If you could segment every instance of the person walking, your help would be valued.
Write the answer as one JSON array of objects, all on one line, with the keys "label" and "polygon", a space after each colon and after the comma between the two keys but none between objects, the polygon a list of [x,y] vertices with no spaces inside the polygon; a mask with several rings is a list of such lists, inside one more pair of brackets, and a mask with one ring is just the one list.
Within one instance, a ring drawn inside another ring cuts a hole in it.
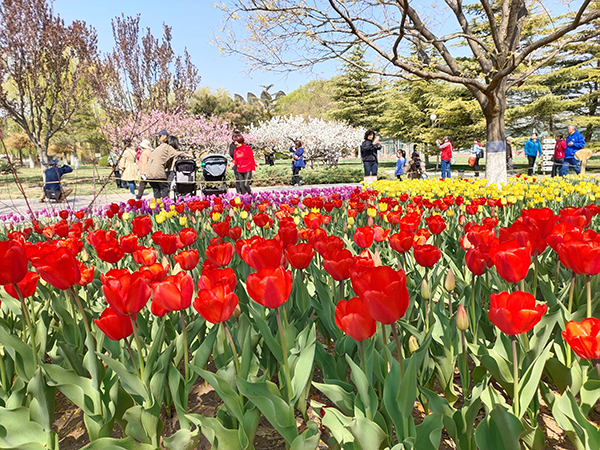
[{"label": "person walking", "polygon": [[436,141],[436,144],[441,153],[440,157],[441,161],[441,175],[442,179],[451,178],[451,161],[452,157],[453,145],[452,139],[448,136],[443,137],[443,142],[439,140]]},{"label": "person walking", "polygon": [[404,150],[400,150],[396,152],[397,162],[396,160],[395,172],[394,174],[399,181],[402,181],[402,176],[404,173],[404,166],[405,166],[407,162],[406,158],[406,154]]},{"label": "person walking", "polygon": [[560,172],[560,176],[567,176],[571,168],[575,171],[576,175],[581,173],[580,162],[575,158],[575,154],[585,146],[585,140],[582,134],[578,131],[574,125],[569,125],[567,130],[569,135],[566,138],[566,145],[564,162]]},{"label": "person walking", "polygon": [[526,155],[528,159],[528,176],[533,176],[535,162],[537,157],[542,155],[542,148],[537,136],[537,133],[533,132],[531,138],[527,140],[524,147]]},{"label": "person walking", "polygon": [[507,173],[511,176],[515,176],[513,160],[512,147],[513,138],[511,137],[507,137],[506,140],[506,159]]},{"label": "person walking", "polygon": [[[229,154],[233,161],[235,149],[237,148],[237,144],[235,140],[237,136],[241,136],[241,131],[237,129],[235,129],[232,134],[232,140],[230,144],[229,145]],[[235,165],[233,166],[234,176],[235,182],[236,192],[240,192],[238,190],[238,186],[240,185],[241,181],[239,174]]]},{"label": "person walking", "polygon": [[115,178],[117,188],[127,188],[127,183],[123,182],[121,176],[121,172],[119,166],[119,158],[120,152],[118,147],[115,143],[112,147],[109,153],[107,161],[109,166],[113,168],[113,174]]},{"label": "person walking", "polygon": [[360,152],[364,168],[364,176],[368,177],[372,176],[377,177],[378,167],[378,152],[381,148],[380,142],[378,137],[375,137],[375,132],[369,129],[364,136],[364,141],[361,146]]},{"label": "person walking", "polygon": [[483,156],[483,147],[482,147],[479,139],[474,139],[474,144],[471,150],[471,155],[470,159],[474,157],[473,169],[474,167],[474,177],[479,177],[479,161]]},{"label": "person walking", "polygon": [[147,183],[146,168],[147,170],[148,161],[151,155],[153,150],[149,141],[150,140],[144,140],[139,144],[142,151],[139,158],[138,164],[138,168],[140,175],[141,179],[138,186],[138,191],[135,199],[141,199],[145,190]]},{"label": "person walking", "polygon": [[152,153],[149,158],[146,169],[146,177],[152,187],[155,198],[164,198],[169,196],[170,186],[167,180],[167,168],[170,161],[184,153],[174,148],[166,142],[169,135],[165,130],[161,130],[164,134],[159,134],[159,138],[162,142]]},{"label": "person walking", "polygon": [[256,164],[253,151],[252,151],[251,147],[245,144],[244,138],[241,134],[233,138],[236,143],[236,147],[234,151],[233,161],[235,170],[239,173],[240,181],[236,185],[236,192],[239,194],[251,194],[250,184],[252,175],[256,169]]},{"label": "person walking", "polygon": [[553,157],[553,164],[551,173],[551,177],[555,177],[560,174],[562,167],[564,163],[566,146],[566,142],[564,138],[562,133],[556,133],[555,138],[556,142]]},{"label": "person walking", "polygon": [[292,157],[292,182],[294,186],[299,186],[304,183],[302,183],[299,174],[302,168],[305,168],[305,162],[303,156],[305,151],[302,146],[302,142],[299,140],[294,140],[294,147],[290,147],[290,152],[293,152]]},{"label": "person walking", "polygon": [[129,140],[124,141],[125,149],[119,162],[119,169],[121,172],[121,179],[122,183],[127,183],[131,194],[135,196],[135,187],[138,176],[138,167],[136,157],[136,151],[131,146],[131,141]]}]

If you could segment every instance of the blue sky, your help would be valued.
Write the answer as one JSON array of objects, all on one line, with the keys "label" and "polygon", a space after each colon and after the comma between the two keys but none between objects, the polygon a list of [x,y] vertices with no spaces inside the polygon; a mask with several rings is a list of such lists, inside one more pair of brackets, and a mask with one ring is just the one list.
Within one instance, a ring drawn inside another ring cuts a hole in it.
[{"label": "blue sky", "polygon": [[[67,22],[79,19],[94,27],[98,35],[98,45],[101,52],[109,52],[114,44],[111,25],[111,19],[123,13],[127,16],[141,15],[141,28],[150,27],[155,37],[162,36],[162,22],[171,26],[173,38],[172,43],[176,53],[181,53],[186,46],[202,77],[200,86],[209,86],[214,89],[225,88],[232,94],[239,93],[245,96],[248,91],[259,94],[261,90],[260,85],[274,84],[271,93],[281,89],[288,93],[309,81],[307,74],[294,73],[286,76],[279,73],[255,72],[248,75],[244,73],[246,68],[241,58],[235,56],[223,57],[218,48],[210,43],[220,28],[220,23],[223,18],[222,12],[216,8],[212,0],[144,0],[54,0],[54,11]],[[316,69],[323,71],[320,78],[328,78],[335,75],[335,66],[329,65]]]}]

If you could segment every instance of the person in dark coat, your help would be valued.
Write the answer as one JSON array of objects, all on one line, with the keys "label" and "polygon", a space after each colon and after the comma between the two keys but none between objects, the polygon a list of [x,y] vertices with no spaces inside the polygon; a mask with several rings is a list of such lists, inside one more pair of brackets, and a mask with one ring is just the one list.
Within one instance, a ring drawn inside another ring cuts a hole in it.
[{"label": "person in dark coat", "polygon": [[305,167],[304,154],[304,150],[302,146],[302,142],[299,140],[294,140],[294,147],[289,148],[292,153],[292,180],[294,186],[298,186],[302,183],[299,174],[301,169]]},{"label": "person in dark coat", "polygon": [[375,137],[375,131],[369,130],[365,134],[364,141],[361,146],[361,157],[364,168],[364,176],[377,176],[378,166],[378,151],[381,147],[378,137]]},{"label": "person in dark coat", "polygon": [[39,202],[44,202],[46,197],[57,200],[60,202],[66,201],[66,197],[72,193],[74,189],[64,186],[62,186],[61,181],[62,176],[73,171],[71,167],[66,164],[59,168],[57,159],[52,159],[49,163],[49,167],[45,172],[45,177],[46,183],[44,186],[43,195]]}]

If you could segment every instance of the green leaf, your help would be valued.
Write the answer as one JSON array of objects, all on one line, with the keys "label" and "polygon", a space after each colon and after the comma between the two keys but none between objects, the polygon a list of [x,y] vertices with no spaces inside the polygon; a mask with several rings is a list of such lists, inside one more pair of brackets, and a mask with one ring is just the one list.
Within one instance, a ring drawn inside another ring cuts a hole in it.
[{"label": "green leaf", "polygon": [[350,417],[345,416],[341,412],[334,408],[322,408],[323,416],[322,423],[330,432],[333,437],[340,446],[345,446],[342,448],[351,448],[349,447],[345,447],[346,444],[351,444],[356,440],[348,428],[352,421]]},{"label": "green leaf", "polygon": [[133,438],[129,437],[123,439],[107,438],[109,437],[96,440],[85,447],[81,450],[156,450],[152,445],[136,442]]},{"label": "green leaf", "polygon": [[162,429],[162,422],[158,416],[151,413],[151,412],[139,405],[136,405],[126,411],[123,418],[127,423],[125,431],[126,435],[133,438],[138,441],[158,447],[158,438]]},{"label": "green leaf", "polygon": [[379,450],[383,441],[388,438],[387,434],[373,421],[363,417],[355,417],[347,427],[352,434],[362,450]]},{"label": "green leaf", "polygon": [[566,432],[570,439],[575,445],[577,449],[595,449],[600,448],[600,430],[588,421],[579,408],[576,401],[571,392],[568,389],[563,396],[557,396],[552,409],[553,416],[559,426]]},{"label": "green leaf", "polygon": [[[364,408],[364,412],[369,419],[372,420],[378,408],[378,398],[373,388],[369,382],[365,374],[359,366],[353,362],[349,355],[345,354],[345,358],[351,369],[351,378],[357,389],[358,395],[355,399],[355,406],[360,407],[361,403]],[[356,400],[357,400],[361,401],[359,405]]]},{"label": "green leaf", "polygon": [[48,432],[38,423],[30,420],[28,408],[22,407],[10,410],[0,407],[0,449],[17,449],[21,448],[31,450],[44,450],[48,448],[51,443],[48,440]]},{"label": "green leaf", "polygon": [[186,415],[189,420],[201,427],[202,433],[211,443],[213,450],[243,450],[239,442],[237,430],[226,429],[221,422],[216,418],[211,418],[196,414],[189,414]]},{"label": "green leaf", "polygon": [[137,397],[136,402],[141,403],[145,400],[149,400],[149,395],[142,382],[137,375],[130,372],[127,369],[121,362],[114,359],[107,355],[98,352],[97,354],[113,371],[117,373],[125,390],[135,397]]},{"label": "green leaf", "polygon": [[312,382],[313,386],[323,393],[335,405],[346,415],[350,416],[353,415],[354,409],[354,393],[351,385],[339,380],[331,380],[327,383],[322,383]]},{"label": "green leaf", "polygon": [[[194,450],[198,448],[199,442],[199,435],[197,429],[194,433],[188,429],[181,429],[171,436],[163,438],[163,443],[165,448],[169,450]],[[181,419],[181,415],[177,417]]]},{"label": "green leaf", "polygon": [[314,422],[310,421],[307,424],[307,429],[299,436],[294,440],[289,450],[314,450],[318,448],[320,437],[318,426]]},{"label": "green leaf", "polygon": [[29,383],[27,390],[28,394],[33,397],[29,406],[30,415],[32,420],[42,425],[46,431],[51,431],[54,417],[54,410],[56,406],[56,388],[48,386],[42,372],[42,368],[38,368]]},{"label": "green leaf", "polygon": [[261,313],[256,308],[258,307],[251,303],[251,307],[255,310],[253,316],[254,324],[257,326],[260,333],[270,351],[271,351],[280,364],[283,364],[283,354],[282,350],[281,345],[278,339],[273,335],[271,326],[263,319]]},{"label": "green leaf", "polygon": [[246,397],[256,405],[271,424],[282,436],[290,445],[298,435],[294,414],[294,409],[280,395],[277,386],[269,381],[259,382],[248,382],[238,377],[238,386],[241,394]]},{"label": "green leaf", "polygon": [[422,423],[416,426],[416,430],[415,449],[424,450],[436,450],[439,448],[441,440],[441,434],[444,427],[443,425],[442,414],[430,414],[425,417]]},{"label": "green leaf", "polygon": [[4,350],[8,353],[15,363],[15,369],[19,377],[28,382],[33,376],[36,370],[36,366],[34,362],[34,354],[32,348],[14,335],[10,335],[5,331],[3,327],[0,327],[0,343],[4,346]]},{"label": "green leaf", "polygon": [[482,449],[491,450],[521,450],[519,439],[524,430],[522,425],[518,418],[505,408],[500,405],[496,405],[490,413],[477,427],[475,435],[477,446]]},{"label": "green leaf", "polygon": [[[293,396],[289,403],[295,405],[302,394],[313,375],[314,358],[316,347],[316,329],[314,323],[311,328],[307,328],[298,336],[297,343],[305,341],[304,345],[292,348],[292,353],[297,352],[300,356],[296,358],[290,358],[290,362],[292,375],[291,380]],[[308,332],[308,336],[305,338],[301,336],[304,332]]]},{"label": "green leaf", "polygon": [[550,351],[552,344],[551,342],[541,353],[531,365],[519,381],[519,388],[520,392],[519,403],[520,419],[526,411],[534,397],[537,394],[541,376],[546,362],[550,356]]},{"label": "green leaf", "polygon": [[226,405],[228,410],[238,421],[242,422],[244,414],[243,398],[233,390],[226,380],[217,374],[190,365],[190,368],[206,381],[214,388],[216,392]]}]

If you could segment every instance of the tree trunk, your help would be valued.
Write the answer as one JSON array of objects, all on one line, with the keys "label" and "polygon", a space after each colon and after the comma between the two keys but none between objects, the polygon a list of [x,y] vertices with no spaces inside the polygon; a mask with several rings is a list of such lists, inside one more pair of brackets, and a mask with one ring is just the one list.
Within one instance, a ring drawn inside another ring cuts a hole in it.
[{"label": "tree trunk", "polygon": [[506,158],[506,145],[505,124],[506,96],[504,86],[500,86],[486,98],[486,105],[482,105],[483,112],[486,120],[487,139],[486,150],[486,178],[490,184],[496,184],[503,183],[507,181]]}]

